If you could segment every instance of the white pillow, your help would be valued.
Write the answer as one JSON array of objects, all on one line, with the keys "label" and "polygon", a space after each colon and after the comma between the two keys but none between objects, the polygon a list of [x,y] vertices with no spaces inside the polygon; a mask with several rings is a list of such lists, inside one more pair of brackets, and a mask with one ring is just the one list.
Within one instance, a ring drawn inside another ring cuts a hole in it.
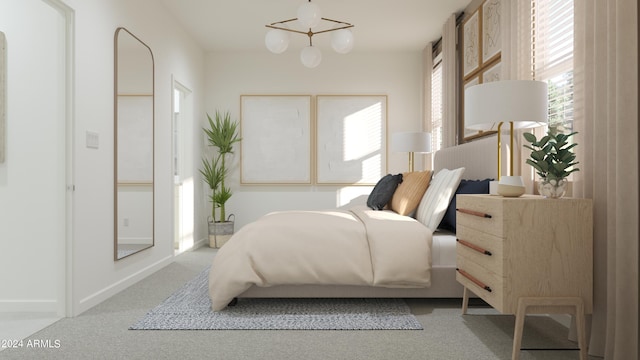
[{"label": "white pillow", "polygon": [[463,167],[453,170],[443,169],[436,173],[431,181],[428,188],[420,202],[416,214],[416,219],[434,232],[443,218],[449,204],[452,199],[459,184],[462,178],[465,168]]}]

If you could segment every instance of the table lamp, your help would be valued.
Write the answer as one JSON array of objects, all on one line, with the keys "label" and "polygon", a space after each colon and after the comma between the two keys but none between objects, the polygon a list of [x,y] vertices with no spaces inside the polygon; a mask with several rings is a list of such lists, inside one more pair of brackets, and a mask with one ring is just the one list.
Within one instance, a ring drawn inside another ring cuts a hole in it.
[{"label": "table lamp", "polygon": [[[548,105],[547,84],[541,81],[525,80],[508,80],[504,81],[498,81],[472,86],[465,90],[464,107],[464,114],[465,128],[474,130],[487,131],[497,131],[497,167],[498,171],[496,182],[491,185],[491,193],[494,194],[502,177],[501,150],[502,146],[501,139],[502,125],[508,122],[510,130],[510,146],[509,150],[510,160],[509,176],[514,177],[513,153],[514,145],[514,129],[530,128],[544,125],[548,120]],[[508,182],[512,184],[518,180],[511,178]],[[518,176],[520,184],[522,182],[522,177]]]},{"label": "table lamp", "polygon": [[426,132],[399,132],[392,135],[392,150],[395,152],[409,152],[409,171],[414,172],[414,153],[426,153],[431,152],[431,134]]}]

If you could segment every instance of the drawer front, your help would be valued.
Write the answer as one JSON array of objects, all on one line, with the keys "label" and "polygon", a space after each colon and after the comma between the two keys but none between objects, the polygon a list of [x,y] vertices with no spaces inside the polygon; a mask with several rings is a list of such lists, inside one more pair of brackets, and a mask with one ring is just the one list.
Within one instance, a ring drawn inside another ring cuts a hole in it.
[{"label": "drawer front", "polygon": [[502,312],[504,308],[504,298],[503,280],[501,276],[489,271],[481,265],[463,256],[457,255],[457,270],[456,277],[457,281],[481,298],[497,310]]},{"label": "drawer front", "polygon": [[465,196],[461,195],[457,197],[457,211],[456,215],[457,223],[456,228],[463,226],[500,237],[504,236],[503,209],[503,201],[491,200],[491,197]]},{"label": "drawer front", "polygon": [[465,226],[458,226],[456,232],[457,241],[456,248],[456,253],[477,263],[480,264],[490,272],[500,275],[504,275],[503,243],[503,239],[490,234],[484,233],[474,229],[469,228]]}]

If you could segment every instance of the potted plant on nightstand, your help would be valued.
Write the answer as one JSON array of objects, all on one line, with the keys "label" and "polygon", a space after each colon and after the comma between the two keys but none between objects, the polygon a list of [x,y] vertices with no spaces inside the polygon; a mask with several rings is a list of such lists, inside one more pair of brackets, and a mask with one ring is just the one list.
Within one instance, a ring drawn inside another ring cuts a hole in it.
[{"label": "potted plant on nightstand", "polygon": [[549,128],[547,135],[538,140],[534,134],[528,133],[524,133],[524,138],[532,145],[525,145],[523,146],[531,150],[530,158],[525,162],[533,167],[542,180],[538,183],[538,192],[542,195],[548,198],[560,198],[565,194],[568,181],[566,178],[573,172],[580,170],[574,166],[579,163],[575,161],[576,155],[571,151],[578,143],[569,143],[570,137],[578,132],[574,132],[567,134],[560,133],[554,128]]},{"label": "potted plant on nightstand", "polygon": [[[207,137],[208,145],[217,148],[217,153],[210,157],[202,157],[203,168],[199,170],[203,177],[205,182],[209,187],[211,191],[210,200],[212,204],[212,208],[211,215],[208,222],[208,229],[210,246],[217,248],[222,246],[234,234],[234,221],[232,220],[233,214],[226,216],[226,210],[225,205],[232,195],[231,189],[225,185],[225,180],[229,172],[226,161],[228,156],[233,153],[233,145],[241,140],[237,134],[238,123],[231,120],[229,112],[222,114],[216,110],[215,119],[213,119],[207,114],[209,128],[202,128]],[[216,209],[219,209],[220,218],[216,218]]]}]

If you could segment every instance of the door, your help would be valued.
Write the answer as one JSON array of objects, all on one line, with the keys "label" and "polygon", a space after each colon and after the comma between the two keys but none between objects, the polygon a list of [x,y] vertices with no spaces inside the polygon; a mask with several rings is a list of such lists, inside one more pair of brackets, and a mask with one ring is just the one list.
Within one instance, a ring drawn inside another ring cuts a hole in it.
[{"label": "door", "polygon": [[194,174],[192,141],[187,140],[192,138],[193,126],[192,95],[189,89],[174,80],[173,99],[172,148],[172,153],[174,188],[174,246],[176,254],[192,248],[195,244],[194,239]]}]

